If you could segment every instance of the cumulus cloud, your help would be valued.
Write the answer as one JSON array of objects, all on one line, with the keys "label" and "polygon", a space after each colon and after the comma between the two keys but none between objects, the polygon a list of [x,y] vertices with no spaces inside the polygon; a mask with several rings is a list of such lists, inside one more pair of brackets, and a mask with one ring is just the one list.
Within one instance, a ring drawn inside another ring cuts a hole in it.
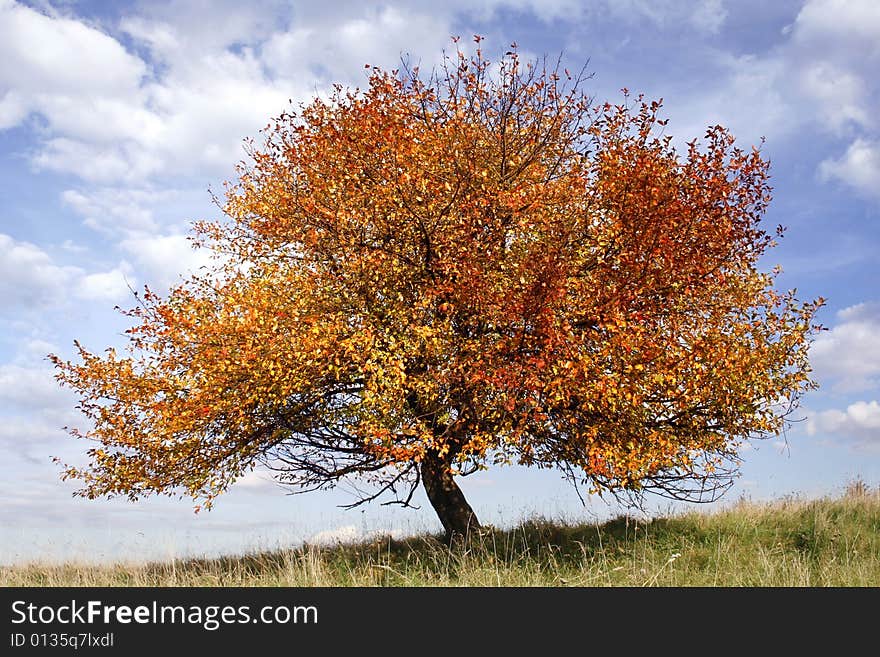
[{"label": "cumulus cloud", "polygon": [[844,66],[820,60],[804,67],[799,73],[800,88],[805,94],[818,102],[820,113],[831,129],[838,131],[850,124],[866,127],[871,125],[873,120],[866,102],[868,94],[868,87],[865,80],[855,72],[847,70]]},{"label": "cumulus cloud", "polygon": [[394,67],[404,52],[437,53],[448,43],[455,8],[432,6],[421,9],[405,4],[397,6],[356,3],[298,7],[293,15],[286,14],[278,2],[264,2],[251,6],[224,2],[220,8],[200,2],[157,5],[143,15],[122,20],[121,30],[150,53],[150,59],[162,65],[154,80],[142,87],[150,109],[161,121],[161,128],[143,147],[161,163],[161,173],[226,175],[234,164],[245,157],[241,141],[254,136],[273,118],[289,107],[289,101],[307,101],[335,81],[356,86],[365,82],[364,63]]},{"label": "cumulus cloud", "polygon": [[[607,15],[625,23],[647,23],[655,28],[670,29],[684,29],[702,34],[715,34],[721,29],[728,15],[723,0],[692,0],[688,3],[677,0],[596,0],[588,3],[581,0],[453,0],[444,4],[452,10],[458,12],[466,12],[488,23],[500,10],[511,9],[529,13],[542,22],[591,20]],[[421,7],[431,3],[416,1],[413,5]]]},{"label": "cumulus cloud", "polygon": [[[727,11],[722,0],[699,0],[689,3],[683,3],[676,0],[607,0],[604,4],[611,13],[617,17],[628,20],[647,20],[659,27],[668,27],[675,24],[685,24],[701,33],[714,34],[718,32],[726,19]],[[531,2],[539,12],[541,2]]]},{"label": "cumulus cloud", "polygon": [[42,358],[47,354],[57,352],[58,348],[56,344],[39,338],[32,338],[24,341],[21,347],[21,351],[22,355],[26,361],[35,358]]},{"label": "cumulus cloud", "polygon": [[324,530],[312,536],[309,542],[315,544],[324,545],[342,543],[349,543],[357,541],[362,538],[362,534],[358,527],[354,525],[346,525],[330,530]]},{"label": "cumulus cloud", "polygon": [[26,118],[29,109],[28,104],[22,94],[14,90],[8,90],[0,99],[0,130],[12,127],[20,123]]},{"label": "cumulus cloud", "polygon": [[46,120],[44,139],[32,155],[32,163],[39,169],[71,173],[85,180],[98,183],[132,183],[160,175],[188,174],[205,169],[226,171],[242,157],[241,140],[258,132],[268,118],[284,109],[292,86],[283,81],[270,81],[251,49],[206,51],[194,55],[189,35],[166,24],[133,20],[123,24],[123,29],[166,67],[160,71],[126,49],[119,40],[83,22],[55,15],[49,16],[17,3],[2,3],[0,13],[0,91],[0,129],[15,126],[36,112]]},{"label": "cumulus cloud", "polygon": [[[351,3],[297,7],[295,12],[278,0],[246,3],[171,2],[146,4],[137,15],[125,17],[111,33],[72,18],[9,2],[0,6],[0,90],[0,129],[17,125],[36,112],[47,122],[43,140],[31,157],[37,168],[73,174],[95,184],[131,184],[172,175],[226,175],[243,155],[242,140],[255,135],[268,121],[286,108],[289,100],[306,100],[331,81],[362,85],[364,63],[395,67],[404,53],[437,58],[453,30],[453,23],[467,15],[490,17],[503,8],[528,12],[545,21],[585,19],[591,11],[605,12],[619,19],[650,22],[664,29],[685,24],[700,32],[717,33],[727,14],[722,0],[701,0],[689,4],[635,0],[604,2],[591,9],[574,0],[494,0],[442,3],[411,2],[390,4]],[[137,46],[137,52],[123,45],[122,34]]]},{"label": "cumulus cloud", "polygon": [[687,138],[702,134],[705,126],[716,122],[729,127],[742,143],[756,143],[761,136],[774,141],[792,138],[809,129],[841,142],[839,154],[816,165],[819,180],[843,182],[866,196],[880,198],[880,153],[880,126],[875,109],[880,103],[880,87],[876,72],[880,67],[880,6],[875,0],[806,0],[795,18],[783,31],[776,45],[764,52],[729,53],[716,51],[707,54],[707,64],[716,66],[716,79],[675,96],[669,104],[679,122],[673,128]]},{"label": "cumulus cloud", "polygon": [[149,189],[135,188],[98,188],[90,190],[67,189],[62,194],[62,201],[85,219],[84,223],[91,228],[112,235],[125,234],[131,232],[147,232],[156,230],[157,226],[150,205],[169,198],[172,192],[157,192]]},{"label": "cumulus cloud", "polygon": [[[721,31],[729,13],[722,0],[675,1],[617,0],[587,5],[569,0],[489,0],[435,4],[415,2],[389,4],[353,3],[297,7],[295,12],[277,0],[248,3],[171,2],[150,4],[120,22],[117,29],[147,54],[142,59],[110,34],[71,18],[44,14],[14,2],[1,5],[0,86],[8,91],[0,97],[0,128],[18,124],[35,111],[45,117],[48,130],[41,146],[33,155],[34,165],[102,184],[133,183],[170,175],[226,175],[243,154],[240,144],[286,107],[288,99],[305,100],[329,82],[363,83],[363,63],[393,66],[405,52],[437,57],[457,22],[470,15],[486,21],[504,8],[528,12],[542,20],[587,20],[603,14],[628,22],[648,22],[664,30],[685,27],[707,35]],[[808,0],[786,32],[781,45],[766,55],[719,56],[720,83],[687,99],[696,122],[703,126],[717,121],[736,128],[735,132],[752,143],[759,137],[795,132],[817,109],[826,128],[844,135],[849,128],[876,129],[873,109],[878,101],[874,72],[880,62],[878,4],[872,0]],[[848,157],[863,155],[865,143],[853,141]],[[833,177],[833,161],[825,166],[825,177]],[[52,47],[35,49],[31,43],[51,43]]]},{"label": "cumulus cloud", "polygon": [[54,372],[48,367],[29,367],[16,364],[0,364],[0,400],[5,408],[13,408],[33,410],[49,410],[69,401],[69,395],[63,392],[54,378]]},{"label": "cumulus cloud", "polygon": [[[62,428],[65,424],[60,416],[57,420],[46,418],[27,418],[20,416],[5,416],[0,424],[0,446],[5,451],[9,451],[32,460],[46,445],[67,439],[68,433]],[[52,457],[47,451],[44,455],[44,462],[48,462]],[[26,455],[21,453],[27,451]]]},{"label": "cumulus cloud", "polygon": [[58,301],[71,281],[82,275],[82,270],[76,267],[60,266],[54,263],[50,255],[34,244],[18,241],[7,235],[0,233],[0,304],[6,310],[29,306],[44,306]]},{"label": "cumulus cloud", "polygon": [[388,531],[382,531],[380,530],[363,533],[356,525],[345,525],[334,529],[321,531],[312,536],[307,543],[322,545],[329,545],[341,543],[350,543],[362,541],[367,541],[380,536],[390,536],[397,539],[403,535],[402,531],[395,529]]},{"label": "cumulus cloud", "polygon": [[113,183],[123,183],[134,184],[162,170],[162,162],[155,154],[131,141],[122,140],[112,144],[91,143],[81,139],[73,139],[65,137],[57,137],[46,140],[39,151],[32,157],[32,162],[38,170],[47,170],[64,173],[72,173],[89,182],[106,184]]},{"label": "cumulus cloud", "polygon": [[304,69],[318,73],[327,82],[344,81],[355,83],[363,81],[358,79],[367,63],[385,66],[397,64],[401,55],[407,53],[439,52],[442,47],[447,45],[450,31],[449,16],[421,14],[407,9],[386,6],[368,11],[361,16],[339,22],[336,18],[323,24],[313,24],[295,27],[289,31],[273,35],[262,48],[265,63],[278,74],[292,77]]},{"label": "cumulus cloud", "polygon": [[796,130],[802,121],[790,106],[790,84],[786,81],[787,69],[785,61],[773,58],[765,59],[752,54],[734,55],[724,53],[716,56],[720,82],[714,85],[709,84],[671,104],[670,115],[676,115],[674,134],[686,141],[704,134],[707,126],[719,124],[730,128],[739,141],[746,144],[758,144],[763,137],[786,135]]},{"label": "cumulus cloud", "polygon": [[793,26],[787,29],[793,32],[794,41],[813,47],[821,47],[828,53],[833,53],[841,49],[849,50],[852,54],[870,58],[880,56],[880,42],[876,39],[880,29],[880,5],[873,0],[808,0],[801,9]]},{"label": "cumulus cloud", "polygon": [[211,268],[215,263],[212,257],[213,252],[206,248],[195,249],[184,234],[167,234],[165,235],[148,235],[134,236],[124,239],[120,244],[121,249],[130,255],[147,284],[158,292],[177,284],[190,273],[196,273],[204,267]]},{"label": "cumulus cloud", "polygon": [[721,0],[704,0],[703,2],[699,2],[689,17],[690,23],[699,30],[706,33],[715,34],[719,32],[727,17],[728,13]]},{"label": "cumulus cloud", "polygon": [[287,0],[252,0],[246,3],[235,0],[167,0],[163,2],[142,3],[139,16],[126,17],[122,23],[123,29],[132,33],[137,33],[160,46],[156,51],[160,54],[167,54],[178,48],[188,59],[195,52],[225,49],[236,44],[248,44],[286,28],[293,18],[307,20],[310,13],[316,10],[309,5],[318,4],[317,11],[325,13],[345,14],[349,8],[362,4],[360,0],[335,2],[332,7],[315,3],[306,3],[293,9]]},{"label": "cumulus cloud", "polygon": [[820,334],[812,345],[810,351],[810,362],[820,383],[831,382],[836,389],[843,391],[861,391],[874,389],[878,384],[880,373],[880,302],[860,303],[837,312],[838,323],[828,331]]},{"label": "cumulus cloud", "polygon": [[867,196],[880,199],[877,191],[880,178],[879,126],[875,109],[880,101],[880,87],[876,73],[880,66],[880,4],[872,0],[809,0],[804,5],[790,28],[791,41],[787,53],[790,68],[797,76],[800,94],[806,102],[817,105],[826,130],[848,138],[849,144],[839,157],[824,160],[819,166],[818,173],[821,180],[838,180]]},{"label": "cumulus cloud", "polygon": [[854,188],[863,195],[871,198],[880,199],[880,141],[857,138],[850,145],[844,154],[838,158],[829,158],[820,163],[819,174],[822,180],[836,180]]},{"label": "cumulus cloud", "polygon": [[119,96],[136,92],[146,67],[140,59],[128,53],[117,40],[77,20],[55,16],[51,17],[16,2],[0,2],[0,78],[4,87],[16,89],[23,100],[36,106],[48,99],[62,99],[74,96],[90,96],[94,97]]},{"label": "cumulus cloud", "polygon": [[191,62],[182,63],[177,58],[161,81],[146,86],[151,106],[161,119],[161,129],[152,139],[140,141],[138,154],[145,161],[144,174],[157,173],[148,167],[151,161],[158,161],[162,175],[174,174],[203,176],[207,173],[223,175],[231,172],[233,165],[245,156],[241,140],[256,135],[272,116],[276,116],[288,106],[288,100],[299,86],[292,83],[267,78],[264,65],[249,47],[239,52],[206,53]]},{"label": "cumulus cloud", "polygon": [[847,406],[845,410],[831,409],[815,413],[808,417],[806,428],[808,435],[835,435],[864,444],[880,444],[880,403],[875,400],[870,401],[858,401]]},{"label": "cumulus cloud", "polygon": [[[0,85],[0,129],[15,126],[36,112],[46,120],[41,143],[30,155],[37,169],[73,174],[85,181],[104,186],[130,186],[170,176],[229,176],[233,164],[243,158],[242,140],[256,135],[269,119],[287,108],[289,100],[307,100],[329,83],[363,84],[365,62],[391,68],[407,52],[430,59],[421,62],[426,68],[435,62],[453,30],[453,23],[468,15],[487,20],[504,8],[528,12],[542,20],[585,20],[592,11],[631,21],[647,21],[664,28],[686,24],[699,32],[717,33],[727,14],[722,0],[701,0],[693,2],[631,0],[600,3],[591,8],[573,0],[491,0],[443,3],[411,2],[384,4],[350,2],[292,8],[279,0],[246,3],[173,1],[143,5],[138,14],[124,17],[112,31],[12,2],[0,6]],[[123,45],[123,35],[137,50]],[[52,45],[33,49],[33,43]]]},{"label": "cumulus cloud", "polygon": [[120,153],[118,144],[155,132],[159,120],[145,107],[141,84],[149,69],[142,60],[129,52],[116,39],[81,21],[56,15],[50,16],[18,3],[4,1],[0,6],[0,91],[0,127],[7,128],[17,125],[36,112],[46,120],[47,140],[34,154],[33,161],[37,167],[71,172],[88,179],[107,179],[127,176],[130,170],[124,153]]},{"label": "cumulus cloud", "polygon": [[0,233],[0,305],[3,313],[12,313],[22,309],[37,308],[66,303],[72,297],[93,300],[118,300],[123,289],[127,289],[124,278],[132,270],[127,263],[121,263],[114,269],[104,272],[87,272],[79,267],[56,264],[50,254],[32,243],[16,240],[10,236]]},{"label": "cumulus cloud", "polygon": [[834,126],[839,127],[848,119],[863,125],[873,122],[872,101],[876,99],[876,67],[880,57],[880,6],[872,0],[807,0],[793,23],[787,30],[791,38],[785,53],[793,70],[805,72],[802,90],[822,105]]},{"label": "cumulus cloud", "polygon": [[118,266],[109,271],[83,275],[78,281],[74,292],[77,297],[87,300],[102,300],[117,301],[126,298],[136,286],[136,280],[132,274],[132,266],[123,260]]},{"label": "cumulus cloud", "polygon": [[0,446],[7,463],[13,454],[24,460],[34,462],[40,460],[47,464],[52,454],[46,450],[48,445],[62,442],[67,438],[64,426],[76,426],[82,419],[75,407],[75,397],[70,391],[60,386],[54,378],[54,372],[46,363],[21,365],[17,363],[0,363],[0,437]]},{"label": "cumulus cloud", "polygon": [[235,489],[243,489],[251,491],[259,491],[271,488],[275,488],[277,485],[272,476],[272,472],[262,469],[255,469],[246,473],[235,481]]}]

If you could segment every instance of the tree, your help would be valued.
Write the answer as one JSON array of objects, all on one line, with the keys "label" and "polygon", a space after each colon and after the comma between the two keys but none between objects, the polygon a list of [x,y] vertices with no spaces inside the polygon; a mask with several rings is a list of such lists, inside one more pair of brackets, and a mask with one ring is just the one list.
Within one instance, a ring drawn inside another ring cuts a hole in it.
[{"label": "tree", "polygon": [[712,127],[680,156],[658,117],[659,104],[624,94],[623,104],[594,106],[581,91],[586,78],[540,62],[522,63],[514,48],[492,69],[477,40],[475,56],[457,50],[427,77],[407,66],[388,72],[372,67],[366,90],[335,88],[329,98],[283,114],[267,127],[262,147],[253,146],[221,203],[226,219],[194,224],[196,243],[219,254],[215,270],[193,276],[163,297],[147,289],[130,311],[129,353],[97,355],[78,345],[81,363],[53,358],[59,381],[75,390],[92,428],[71,433],[97,442],[86,467],[65,466],[64,475],[83,481],[82,496],[184,492],[206,505],[255,464],[264,463],[298,491],[325,488],[352,477],[372,485],[356,503],[387,493],[406,505],[421,482],[449,538],[479,525],[455,478],[498,463],[556,467],[592,491],[622,493],[652,491],[687,499],[714,497],[731,482],[742,441],[779,433],[802,393],[813,386],[806,357],[818,301],[803,303],[774,289],[776,271],[761,273],[758,260],[776,241],[758,225],[770,199],[767,164],[756,149],[741,151],[724,127]]}]

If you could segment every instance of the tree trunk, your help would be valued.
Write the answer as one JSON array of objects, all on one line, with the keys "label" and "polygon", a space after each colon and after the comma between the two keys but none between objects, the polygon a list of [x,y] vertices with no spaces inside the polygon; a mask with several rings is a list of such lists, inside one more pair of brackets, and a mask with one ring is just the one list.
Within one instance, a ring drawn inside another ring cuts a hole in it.
[{"label": "tree trunk", "polygon": [[421,463],[420,473],[426,493],[446,532],[446,541],[451,544],[457,537],[466,537],[471,533],[481,528],[476,515],[468,503],[461,490],[455,482],[448,463],[436,454],[427,453]]}]

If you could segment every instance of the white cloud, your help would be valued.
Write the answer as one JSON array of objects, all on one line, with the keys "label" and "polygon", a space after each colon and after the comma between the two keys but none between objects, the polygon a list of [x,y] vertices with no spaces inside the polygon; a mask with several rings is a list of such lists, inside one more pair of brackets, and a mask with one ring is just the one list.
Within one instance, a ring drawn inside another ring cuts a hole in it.
[{"label": "white cloud", "polygon": [[[241,140],[252,136],[288,106],[288,99],[307,100],[330,82],[364,84],[364,63],[394,68],[405,53],[427,58],[421,65],[433,65],[448,42],[456,15],[476,12],[486,17],[503,7],[527,11],[544,20],[583,18],[588,10],[576,1],[493,0],[477,3],[374,5],[370,3],[348,3],[342,11],[335,5],[290,8],[274,0],[253,4],[174,1],[142,7],[140,15],[125,17],[117,28],[150,54],[144,61],[111,35],[76,19],[42,13],[19,4],[3,4],[0,37],[0,87],[8,90],[0,98],[0,129],[16,125],[32,112],[41,114],[47,123],[42,143],[32,154],[32,163],[39,169],[73,174],[97,184],[134,183],[175,175],[230,176],[233,165],[244,157]],[[618,2],[605,2],[600,9],[626,19],[648,20],[663,27],[685,23],[707,33],[717,31],[727,15],[721,0],[704,0],[686,5],[668,0],[661,3],[629,0],[623,10]],[[52,45],[33,49],[32,43]]]},{"label": "white cloud", "polygon": [[49,98],[118,96],[135,92],[147,68],[141,60],[127,52],[118,41],[80,21],[61,17],[51,17],[18,3],[0,2],[0,82],[3,86],[17,89],[36,105]]},{"label": "white cloud", "polygon": [[327,545],[341,543],[350,543],[355,542],[362,538],[362,534],[358,527],[354,525],[346,525],[330,530],[326,530],[319,532],[310,538],[308,542],[320,545]]},{"label": "white cloud", "polygon": [[[251,0],[245,3],[238,0],[169,0],[171,1],[144,3],[141,8],[142,15],[123,19],[122,26],[124,30],[159,46],[157,52],[167,54],[176,50],[182,50],[189,53],[221,50],[237,44],[250,44],[262,36],[283,30],[293,15],[298,21],[316,9],[309,3],[293,8],[288,0]],[[344,2],[336,1],[331,6],[318,4],[317,10],[342,16],[347,8]],[[360,2],[349,3],[355,8]]]},{"label": "white cloud", "polygon": [[880,199],[880,141],[871,141],[857,137],[850,145],[845,153],[839,159],[826,159],[820,164],[819,175],[822,180],[829,180],[833,179],[846,184],[854,188],[865,196]]},{"label": "white cloud", "polygon": [[161,122],[148,107],[140,85],[148,72],[146,63],[126,50],[116,39],[81,21],[56,15],[47,15],[21,4],[7,2],[0,5],[0,90],[7,90],[0,98],[0,128],[10,128],[22,122],[33,112],[45,118],[46,140],[33,154],[33,164],[39,168],[70,172],[89,180],[126,179],[145,168],[143,157],[138,158],[127,142],[147,139],[156,133]]},{"label": "white cloud", "polygon": [[880,136],[876,108],[880,103],[880,85],[877,73],[880,68],[880,4],[874,0],[806,0],[793,22],[784,29],[778,44],[764,53],[731,54],[722,52],[715,53],[716,81],[669,98],[670,116],[691,118],[670,126],[670,132],[688,137],[701,134],[707,124],[719,123],[730,128],[742,143],[753,144],[762,136],[772,141],[801,136],[807,130],[844,140],[849,146],[845,154],[836,159],[827,159],[817,166],[820,179],[842,181],[869,197],[880,198]]},{"label": "white cloud", "polygon": [[19,468],[22,460],[32,466],[36,464],[49,465],[53,456],[59,452],[56,448],[68,440],[69,434],[62,428],[75,418],[54,412],[51,416],[33,417],[3,415],[0,425],[0,448],[4,453],[4,465],[11,465],[17,461]]},{"label": "white cloud", "polygon": [[191,174],[197,171],[224,174],[232,171],[234,164],[245,157],[242,142],[246,137],[253,136],[284,109],[298,86],[278,80],[271,81],[266,77],[263,64],[249,48],[239,54],[228,52],[203,54],[192,62],[174,64],[164,80],[147,88],[153,106],[162,119],[162,126],[155,138],[142,144],[143,148],[161,162],[161,172]]},{"label": "white cloud", "polygon": [[810,348],[810,360],[820,384],[830,379],[837,389],[846,391],[869,390],[877,386],[880,375],[880,303],[861,303],[838,312],[839,323],[826,332],[820,334]]},{"label": "white cloud", "polygon": [[880,56],[880,5],[874,0],[808,0],[804,4],[791,28],[795,41],[813,47],[822,48],[824,52],[834,52],[843,49],[850,50],[867,59]]},{"label": "white cloud", "polygon": [[382,537],[389,537],[399,539],[407,534],[399,528],[393,528],[386,530],[380,529],[364,532],[355,525],[344,525],[334,529],[321,531],[312,536],[307,542],[320,545],[329,545],[341,543],[349,543],[367,541]]},{"label": "white cloud", "polygon": [[[448,45],[450,30],[450,16],[435,12],[431,15],[418,13],[407,9],[385,6],[378,9],[368,10],[360,16],[339,22],[334,15],[332,21],[297,27],[287,32],[275,34],[263,47],[263,57],[268,67],[277,73],[292,78],[303,71],[317,71],[330,82],[362,83],[364,64],[394,66],[398,64],[401,56],[409,52],[416,54],[439,53],[441,48]],[[423,62],[423,67],[434,62]]]},{"label": "white cloud", "polygon": [[163,126],[162,118],[144,104],[150,100],[142,91],[128,95],[109,97],[77,95],[72,96],[52,94],[41,96],[39,107],[41,113],[49,119],[53,130],[60,134],[73,136],[85,142],[107,146],[127,140],[137,144],[148,144],[160,137]]},{"label": "white cloud", "polygon": [[56,344],[47,341],[39,338],[33,338],[25,341],[22,346],[22,352],[26,359],[30,359],[36,357],[42,358],[48,354],[56,352],[58,348]]},{"label": "white cloud", "polygon": [[847,414],[857,426],[872,430],[876,430],[880,429],[880,404],[876,401],[867,402],[861,401],[850,405],[847,409]]},{"label": "white cloud", "polygon": [[704,0],[703,2],[699,2],[690,17],[690,23],[700,31],[711,34],[717,34],[720,30],[727,17],[728,13],[724,5],[722,0]]},{"label": "white cloud", "polygon": [[867,86],[864,79],[856,73],[845,69],[833,63],[819,60],[800,70],[800,89],[809,97],[817,101],[822,115],[832,130],[839,131],[850,123],[862,126],[869,126],[874,122],[867,103]]},{"label": "white cloud", "polygon": [[[0,99],[0,128],[14,126],[34,111],[45,117],[47,125],[41,145],[32,155],[32,163],[40,169],[69,173],[98,184],[135,183],[174,175],[231,176],[233,165],[244,157],[241,140],[252,136],[287,107],[288,99],[307,100],[330,82],[364,84],[364,63],[394,68],[405,53],[424,58],[423,67],[435,63],[443,47],[447,47],[454,20],[463,14],[490,16],[502,7],[527,11],[544,20],[583,18],[588,10],[573,0],[489,0],[474,4],[461,1],[447,4],[414,3],[396,4],[349,3],[290,8],[274,0],[254,4],[171,1],[142,7],[139,15],[124,18],[117,28],[150,55],[143,61],[117,39],[79,20],[41,13],[18,4],[6,4],[2,10],[9,37],[0,49],[9,64],[0,68],[0,87],[9,89]],[[618,2],[604,2],[599,9],[630,20],[647,20],[666,27],[685,23],[710,33],[718,30],[726,14],[721,0],[703,0],[689,4],[629,0],[623,10]],[[31,43],[52,43],[45,52]]]},{"label": "white cloud", "polygon": [[[54,378],[54,372],[50,367],[28,366],[8,363],[0,365],[0,400],[5,409],[36,410],[47,413],[64,405],[69,405],[70,396],[58,384]],[[10,418],[6,417],[4,422]]]},{"label": "white cloud", "polygon": [[59,300],[69,283],[83,273],[79,268],[56,265],[48,253],[31,243],[18,241],[7,235],[0,233],[0,305],[4,312],[11,312],[13,308],[49,305]]},{"label": "white cloud", "polygon": [[677,0],[600,0],[588,3],[581,0],[483,0],[459,1],[451,3],[458,11],[476,12],[481,20],[488,22],[499,9],[514,9],[530,12],[540,20],[547,22],[558,20],[574,21],[587,20],[606,13],[625,23],[648,22],[658,28],[674,28],[685,27],[703,34],[716,34],[728,17],[723,0],[692,0],[688,2]]},{"label": "white cloud", "polygon": [[874,0],[810,0],[805,3],[794,22],[788,29],[792,40],[787,54],[790,69],[798,75],[805,108],[818,107],[821,127],[832,133],[848,136],[849,145],[845,153],[837,158],[827,158],[819,164],[818,174],[822,181],[838,180],[866,196],[880,200],[880,137],[876,109],[880,100],[880,88],[877,73],[880,68],[880,4]]},{"label": "white cloud", "polygon": [[863,302],[845,308],[837,312],[837,317],[845,322],[858,321],[874,321],[880,319],[880,302]]},{"label": "white cloud", "polygon": [[77,243],[70,239],[66,239],[60,246],[61,249],[67,252],[76,254],[80,254],[88,252],[88,247]]},{"label": "white cloud", "polygon": [[[328,82],[363,83],[363,63],[394,66],[403,52],[436,59],[457,21],[467,15],[488,19],[501,9],[524,10],[545,21],[564,19],[575,23],[603,13],[627,22],[648,22],[664,30],[686,25],[702,34],[720,32],[728,14],[723,0],[676,1],[616,0],[587,5],[571,0],[489,0],[435,4],[417,2],[393,5],[349,2],[291,8],[276,0],[245,4],[172,1],[145,6],[119,23],[119,30],[149,52],[149,60],[140,59],[109,34],[75,19],[45,15],[16,3],[2,7],[8,39],[0,41],[0,58],[9,63],[0,67],[0,86],[8,89],[0,98],[0,128],[17,124],[30,112],[42,113],[48,124],[44,142],[33,155],[34,165],[100,183],[131,183],[172,175],[228,176],[243,155],[241,144],[287,106],[287,99],[306,100]],[[818,110],[826,129],[839,132],[872,124],[877,100],[875,76],[880,56],[880,21],[875,0],[808,0],[788,30],[783,44],[767,56],[741,55],[720,62],[723,81],[713,89],[701,89],[686,101],[700,129],[683,131],[690,137],[717,121],[730,126],[743,141],[756,142],[758,137],[793,133]],[[29,47],[29,43],[53,43],[47,50]]]},{"label": "white cloud", "polygon": [[99,188],[88,191],[69,189],[62,192],[62,201],[83,217],[86,225],[101,232],[118,235],[119,233],[156,231],[157,227],[150,205],[173,198],[173,192],[157,192],[149,189],[131,188]]},{"label": "white cloud", "polygon": [[10,90],[0,97],[0,130],[16,126],[25,119],[28,113],[28,107],[27,102],[22,95],[14,90]]},{"label": "white cloud", "polygon": [[178,283],[189,273],[196,273],[203,267],[211,267],[215,262],[212,258],[212,251],[205,248],[194,249],[185,235],[178,234],[169,235],[135,236],[124,239],[119,246],[132,257],[144,280],[149,286],[159,292]]},{"label": "white cloud", "polygon": [[109,271],[84,275],[78,282],[75,289],[76,296],[86,300],[99,300],[118,301],[127,297],[136,286],[136,281],[132,274],[132,266],[123,260],[117,267]]},{"label": "white cloud", "polygon": [[856,441],[865,443],[880,442],[880,404],[877,400],[867,401],[858,401],[849,405],[845,410],[833,409],[818,412],[809,416],[806,428],[808,435],[831,434]]},{"label": "white cloud", "polygon": [[58,345],[40,337],[38,330],[34,329],[30,334],[19,334],[16,341],[11,342],[13,356],[6,362],[0,362],[0,451],[7,450],[0,460],[0,466],[13,454],[30,462],[40,458],[47,464],[51,455],[44,452],[46,443],[63,439],[66,434],[62,427],[81,424],[83,419],[76,407],[76,394],[68,388],[61,386],[55,377],[56,371],[48,359],[49,353],[60,353]]},{"label": "white cloud", "polygon": [[57,265],[46,251],[31,243],[16,240],[0,232],[0,314],[12,314],[23,308],[36,308],[69,302],[71,296],[89,300],[119,300],[123,290],[128,290],[123,278],[131,273],[131,267],[124,261],[110,271],[87,272],[79,267]]},{"label": "white cloud", "polygon": [[699,89],[676,97],[668,104],[668,116],[675,117],[670,123],[669,131],[683,142],[704,135],[707,126],[719,124],[729,128],[741,144],[758,144],[763,137],[782,136],[797,131],[805,119],[793,112],[790,103],[791,89],[784,60],[766,59],[749,54],[736,56],[723,54],[717,57],[719,83],[714,86],[701,85]]},{"label": "white cloud", "polygon": [[276,488],[277,484],[274,480],[270,471],[259,469],[254,469],[246,473],[235,481],[235,489],[244,489],[253,491],[264,490],[270,488]]},{"label": "white cloud", "polygon": [[[71,173],[87,181],[102,183],[142,181],[160,175],[227,172],[242,157],[241,140],[254,134],[285,107],[292,86],[287,80],[270,81],[264,74],[263,65],[248,47],[236,53],[226,49],[195,51],[188,34],[168,25],[134,20],[123,23],[133,37],[149,48],[152,55],[168,66],[150,70],[143,60],[128,52],[118,40],[76,19],[45,15],[23,5],[6,3],[0,6],[0,129],[15,126],[32,113],[39,113],[46,121],[42,144],[32,153],[32,163],[39,169]],[[215,6],[205,12],[216,13]]]},{"label": "white cloud", "polygon": [[33,157],[32,162],[36,168],[74,174],[87,181],[97,183],[108,183],[119,182],[134,183],[144,179],[162,170],[162,162],[155,154],[131,141],[120,141],[112,144],[92,143],[83,140],[64,137],[58,137],[47,140]]}]

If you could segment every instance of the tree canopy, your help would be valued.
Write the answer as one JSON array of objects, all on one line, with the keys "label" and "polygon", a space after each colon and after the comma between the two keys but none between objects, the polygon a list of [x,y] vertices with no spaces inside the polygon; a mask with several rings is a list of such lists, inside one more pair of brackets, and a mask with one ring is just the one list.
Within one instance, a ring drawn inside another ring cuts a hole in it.
[{"label": "tree canopy", "polygon": [[587,77],[541,61],[523,62],[513,48],[495,65],[482,54],[478,38],[474,55],[458,47],[429,75],[407,66],[390,72],[370,66],[364,90],[335,86],[330,94],[270,122],[223,198],[224,220],[194,223],[196,243],[217,252],[216,266],[161,295],[146,289],[130,311],[129,352],[96,354],[79,345],[79,363],[53,357],[59,381],[77,391],[89,428],[71,433],[97,442],[85,467],[65,466],[64,475],[81,481],[86,496],[185,492],[205,505],[259,462],[273,468],[281,482],[306,491],[356,477],[372,485],[364,500],[387,492],[405,504],[421,482],[448,535],[478,524],[454,477],[506,462],[557,468],[592,491],[646,491],[691,498],[718,493],[736,471],[738,447],[745,441],[779,433],[803,392],[813,387],[807,357],[814,313],[823,300],[804,302],[775,289],[776,270],[762,272],[759,261],[776,239],[759,225],[770,198],[767,163],[756,148],[740,149],[726,129],[715,125],[679,153],[658,115],[660,104],[624,93],[621,104],[594,104],[583,91]]}]

